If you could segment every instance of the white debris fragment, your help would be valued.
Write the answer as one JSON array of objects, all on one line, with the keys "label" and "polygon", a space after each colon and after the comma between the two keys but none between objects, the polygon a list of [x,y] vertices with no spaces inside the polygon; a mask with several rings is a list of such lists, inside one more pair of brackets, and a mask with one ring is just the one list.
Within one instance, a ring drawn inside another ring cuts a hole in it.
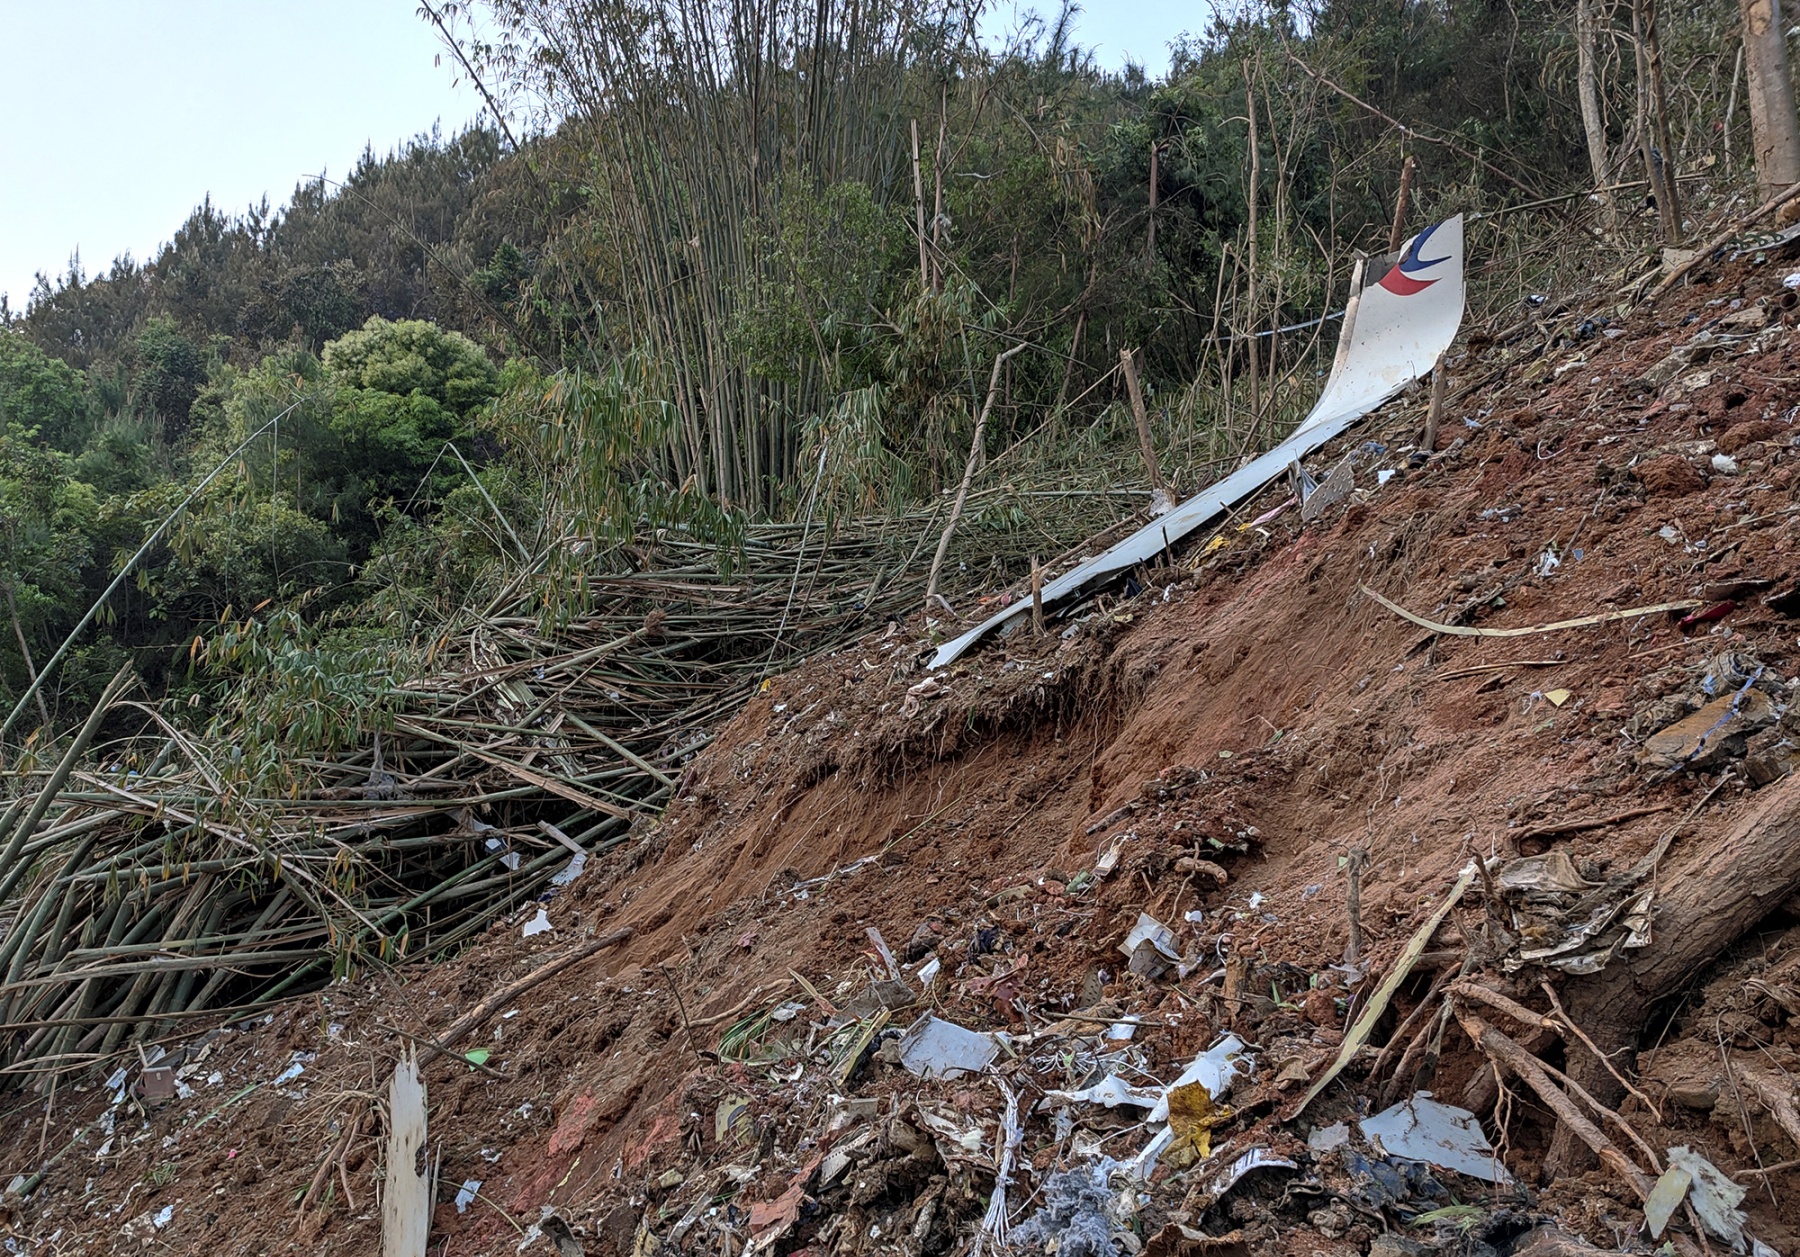
[{"label": "white debris fragment", "polygon": [[1646,1232],[1654,1239],[1659,1239],[1673,1214],[1686,1197],[1693,1178],[1689,1171],[1672,1166],[1660,1176],[1644,1204]]},{"label": "white debris fragment", "polygon": [[1272,1168],[1299,1169],[1295,1162],[1275,1155],[1271,1149],[1265,1146],[1257,1146],[1249,1149],[1237,1157],[1201,1187],[1201,1195],[1214,1202],[1221,1198],[1247,1174],[1259,1168]]},{"label": "white debris fragment", "polygon": [[1150,943],[1158,953],[1170,961],[1179,962],[1184,958],[1176,947],[1173,933],[1160,922],[1146,913],[1140,912],[1136,923],[1118,948],[1128,957],[1133,955],[1139,946],[1146,942]]},{"label": "white debris fragment", "polygon": [[1314,1129],[1309,1135],[1307,1141],[1309,1148],[1316,1152],[1325,1152],[1346,1145],[1350,1139],[1348,1125],[1342,1121]]},{"label": "white debris fragment", "polygon": [[1116,1074],[1111,1074],[1092,1086],[1078,1090],[1050,1090],[1045,1093],[1045,1100],[1053,1103],[1068,1104],[1080,1103],[1095,1104],[1108,1108],[1123,1106],[1152,1109],[1164,1100],[1164,1089],[1157,1085],[1142,1087],[1133,1086]]},{"label": "white debris fragment", "polygon": [[277,1076],[272,1080],[271,1085],[278,1087],[294,1080],[304,1073],[306,1063],[313,1058],[311,1054],[296,1052],[290,1060],[290,1064]]},{"label": "white debris fragment", "polygon": [[1685,1171],[1693,1179],[1686,1195],[1705,1229],[1716,1237],[1731,1244],[1735,1251],[1742,1252],[1746,1247],[1743,1226],[1747,1215],[1736,1207],[1747,1195],[1747,1189],[1735,1183],[1707,1158],[1684,1145],[1668,1148],[1668,1164],[1671,1170]]},{"label": "white debris fragment", "polygon": [[979,1072],[993,1060],[1000,1050],[993,1036],[976,1032],[928,1013],[919,1018],[900,1039],[899,1053],[902,1065],[916,1076],[952,1079]]},{"label": "white debris fragment", "polygon": [[1216,1101],[1227,1096],[1236,1080],[1251,1073],[1254,1068],[1253,1060],[1246,1054],[1244,1042],[1235,1034],[1228,1034],[1217,1043],[1196,1057],[1173,1082],[1163,1089],[1162,1099],[1149,1115],[1150,1122],[1166,1122],[1168,1118],[1168,1093],[1197,1081],[1205,1087],[1209,1096]]},{"label": "white debris fragment", "polygon": [[1510,1184],[1512,1180],[1472,1112],[1434,1101],[1429,1092],[1419,1091],[1412,1098],[1358,1122],[1363,1135],[1389,1156],[1418,1161],[1503,1186]]},{"label": "white debris fragment", "polygon": [[1224,1098],[1237,1078],[1250,1072],[1250,1058],[1244,1054],[1244,1044],[1236,1035],[1228,1035],[1217,1044],[1194,1059],[1175,1081],[1169,1084],[1132,1085],[1115,1073],[1084,1089],[1072,1091],[1054,1090],[1046,1092],[1044,1099],[1060,1103],[1091,1103],[1110,1108],[1125,1105],[1149,1110],[1151,1122],[1166,1122],[1168,1114],[1167,1094],[1175,1088],[1197,1082],[1202,1083],[1214,1099]]},{"label": "white debris fragment", "polygon": [[586,852],[577,852],[571,859],[569,864],[551,878],[549,883],[553,886],[560,887],[567,886],[583,874],[587,860]]},{"label": "white debris fragment", "polygon": [[546,910],[540,907],[534,917],[523,926],[522,936],[527,938],[550,931],[553,929]]},{"label": "white debris fragment", "polygon": [[482,1185],[482,1180],[471,1180],[464,1181],[454,1200],[458,1213],[464,1213],[473,1202]]}]

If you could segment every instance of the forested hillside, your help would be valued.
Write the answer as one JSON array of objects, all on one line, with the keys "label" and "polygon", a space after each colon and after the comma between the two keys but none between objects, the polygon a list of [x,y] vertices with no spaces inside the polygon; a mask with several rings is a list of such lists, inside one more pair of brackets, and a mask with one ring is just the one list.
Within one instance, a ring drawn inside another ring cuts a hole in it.
[{"label": "forested hillside", "polygon": [[1009,27],[947,0],[426,0],[418,11],[487,112],[466,134],[424,136],[272,207],[200,206],[154,257],[48,276],[0,328],[0,1225],[10,1251],[935,1257],[988,1253],[1554,1257],[1800,1250],[1800,134],[1786,24],[1773,0],[1246,0],[1209,11],[1163,72],[1101,65],[1073,39],[1073,11]]},{"label": "forested hillside", "polygon": [[[1060,21],[1024,21],[999,46],[976,43],[966,11],[919,0],[817,10],[773,0],[663,14],[607,1],[545,6],[503,1],[473,13],[454,3],[422,12],[495,110],[489,125],[367,156],[343,183],[307,182],[280,208],[199,206],[154,258],[45,277],[0,335],[1,692],[9,709],[66,638],[70,641],[20,727],[62,728],[127,656],[157,691],[192,693],[198,715],[222,674],[207,641],[247,615],[303,652],[404,651],[525,569],[555,616],[573,552],[588,566],[631,561],[625,543],[670,523],[717,542],[725,571],[749,522],[905,511],[956,486],[996,358],[1010,348],[982,435],[978,485],[1018,482],[1050,493],[1140,480],[1119,352],[1133,349],[1153,433],[1178,487],[1256,447],[1311,402],[1333,301],[1354,253],[1384,244],[1404,161],[1414,160],[1413,220],[1459,209],[1496,215],[1475,227],[1477,301],[1508,302],[1678,239],[1643,181],[1646,169],[1713,201],[1752,171],[1735,11],[1724,2],[1646,13],[1601,3],[1583,29],[1557,4],[1288,3],[1232,8],[1193,32],[1164,76],[1098,67]],[[981,512],[973,528],[1011,537],[1009,568],[1055,541],[1018,504]],[[114,593],[99,596],[159,525],[172,519]]]}]

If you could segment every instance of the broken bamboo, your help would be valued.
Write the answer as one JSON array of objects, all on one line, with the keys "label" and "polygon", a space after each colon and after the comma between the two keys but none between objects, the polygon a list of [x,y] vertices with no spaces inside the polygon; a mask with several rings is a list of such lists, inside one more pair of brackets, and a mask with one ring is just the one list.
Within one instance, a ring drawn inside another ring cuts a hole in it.
[{"label": "broken bamboo", "polygon": [[1168,501],[1167,489],[1158,464],[1140,381],[1135,364],[1135,350],[1122,347],[1119,352],[1121,372],[1125,379],[1142,457],[1147,476],[1155,492],[1162,495],[1164,502]]},{"label": "broken bamboo", "polygon": [[969,457],[949,517],[942,534],[930,568],[925,595],[925,609],[928,615],[931,601],[937,594],[938,582],[951,539],[966,502],[983,444],[987,423],[998,391],[1001,373],[1005,362],[1028,346],[1021,342],[997,355],[993,363],[987,395],[975,425]]},{"label": "broken bamboo", "polygon": [[1349,1064],[1369,1038],[1396,991],[1410,973],[1438,928],[1475,879],[1477,871],[1476,863],[1471,861],[1461,872],[1445,899],[1409,941],[1386,978],[1366,1005],[1346,1035],[1337,1056],[1283,1120],[1295,1120],[1337,1075]]}]

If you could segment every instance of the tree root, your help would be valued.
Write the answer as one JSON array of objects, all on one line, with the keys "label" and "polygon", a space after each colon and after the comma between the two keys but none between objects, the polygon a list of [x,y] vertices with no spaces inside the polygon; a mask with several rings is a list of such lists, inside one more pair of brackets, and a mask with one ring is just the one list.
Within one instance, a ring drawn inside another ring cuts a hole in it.
[{"label": "tree root", "polygon": [[1647,1199],[1654,1184],[1639,1166],[1622,1152],[1550,1077],[1544,1065],[1509,1037],[1458,1002],[1453,1001],[1452,1007],[1459,1022],[1481,1050],[1532,1089],[1564,1126],[1592,1150],[1606,1168],[1630,1185],[1641,1201]]},{"label": "tree root", "polygon": [[[1575,1081],[1543,1064],[1508,1036],[1464,1007],[1452,992],[1449,1003],[1458,1020],[1474,1042],[1490,1059],[1524,1082],[1557,1117],[1561,1128],[1582,1141],[1609,1171],[1629,1185],[1641,1201],[1647,1201],[1655,1182],[1594,1124],[1552,1077],[1552,1073],[1563,1079],[1572,1092],[1623,1129],[1659,1174],[1661,1168],[1654,1152],[1620,1116],[1601,1105]],[[1702,1250],[1685,1236],[1670,1235],[1684,1254],[1697,1254]],[[1685,1206],[1690,1222],[1704,1244],[1704,1234],[1690,1204]]]},{"label": "tree root", "polygon": [[1765,1070],[1734,1059],[1731,1063],[1731,1068],[1741,1086],[1756,1096],[1776,1123],[1793,1143],[1796,1149],[1800,1151],[1800,1107],[1796,1107],[1796,1091],[1793,1085]]}]

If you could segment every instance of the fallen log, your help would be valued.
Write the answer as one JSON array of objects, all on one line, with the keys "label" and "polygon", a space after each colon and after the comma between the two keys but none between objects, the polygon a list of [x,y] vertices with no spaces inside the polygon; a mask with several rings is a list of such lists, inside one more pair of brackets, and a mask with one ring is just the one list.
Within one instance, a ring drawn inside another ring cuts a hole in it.
[{"label": "fallen log", "polygon": [[[1621,954],[1599,973],[1570,980],[1564,1000],[1568,1016],[1628,1073],[1648,1011],[1680,990],[1800,888],[1800,777],[1790,777],[1754,799],[1727,831],[1715,837],[1701,830],[1671,849],[1656,876],[1659,889],[1653,907],[1653,944]],[[1591,1054],[1579,1054],[1569,1074],[1604,1103],[1616,1107],[1625,1090]],[[1545,1167],[1551,1175],[1576,1172],[1587,1158],[1570,1130],[1559,1128]]]}]

